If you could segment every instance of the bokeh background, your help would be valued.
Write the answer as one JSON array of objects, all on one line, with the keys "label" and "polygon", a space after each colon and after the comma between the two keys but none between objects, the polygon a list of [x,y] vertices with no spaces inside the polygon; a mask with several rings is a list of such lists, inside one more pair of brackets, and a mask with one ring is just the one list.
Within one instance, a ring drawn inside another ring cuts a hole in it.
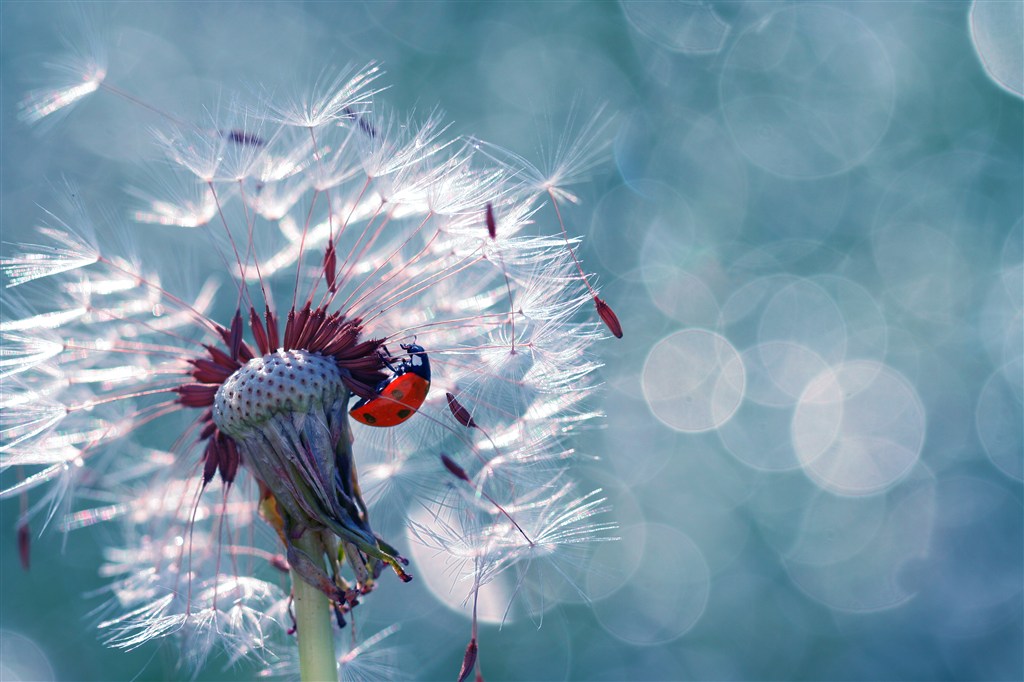
[{"label": "bokeh background", "polygon": [[[542,619],[483,628],[483,660],[487,679],[718,680],[1016,680],[1024,678],[1022,455],[1022,279],[1024,3],[1005,2],[841,2],[135,3],[75,6],[6,1],[0,4],[2,237],[17,242],[53,202],[53,183],[72,178],[94,208],[125,217],[126,187],[139,185],[158,154],[147,138],[156,119],[113,98],[94,96],[58,124],[32,130],[16,120],[16,105],[84,13],[99,17],[110,42],[110,81],[169,111],[195,112],[224,88],[282,90],[330,65],[381,60],[393,86],[380,99],[400,110],[445,110],[456,134],[472,134],[539,159],[571,117],[607,119],[608,152],[568,214],[570,230],[586,237],[580,252],[622,320],[626,338],[604,343],[604,426],[580,438],[581,476],[610,495],[621,541],[601,545],[584,582],[592,602],[563,605]],[[102,527],[34,539],[32,572],[20,571],[14,533],[17,501],[0,505],[0,679],[119,680],[175,677],[173,645],[117,654],[101,646],[89,615],[101,602],[100,551],[113,530]],[[452,597],[420,580],[416,601],[381,590],[373,618],[397,618],[402,628],[388,639],[410,677],[453,680],[466,641],[467,619],[446,606]],[[213,666],[200,679],[251,679],[254,669]]]}]

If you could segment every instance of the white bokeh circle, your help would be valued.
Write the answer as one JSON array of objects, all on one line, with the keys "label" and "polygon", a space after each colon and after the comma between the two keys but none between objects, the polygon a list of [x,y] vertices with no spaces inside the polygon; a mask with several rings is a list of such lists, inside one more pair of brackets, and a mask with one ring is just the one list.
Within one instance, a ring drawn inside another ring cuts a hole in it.
[{"label": "white bokeh circle", "polygon": [[719,427],[731,418],[738,408],[743,397],[745,388],[745,372],[741,358],[733,346],[721,335],[707,330],[693,329],[673,333],[656,343],[647,357],[642,374],[644,396],[651,410],[658,419],[674,430],[693,433],[711,430]]},{"label": "white bokeh circle", "polygon": [[1024,97],[1024,3],[1017,1],[974,0],[970,13],[971,40],[986,72],[1002,88],[1020,97]]},{"label": "white bokeh circle", "polygon": [[897,84],[885,48],[873,30],[852,15],[830,6],[803,3],[790,5],[764,19],[737,38],[722,69],[720,92],[723,113],[738,146],[753,163],[772,173],[792,178],[819,178],[843,172],[865,160],[887,131],[894,104]]},{"label": "white bokeh circle", "polygon": [[791,429],[793,444],[805,472],[818,486],[834,494],[856,496],[878,493],[893,485],[911,470],[919,458],[925,435],[925,410],[915,389],[900,373],[878,362],[859,360],[840,364],[822,373],[808,384],[794,413]]},{"label": "white bokeh circle", "polygon": [[654,646],[674,640],[686,633],[698,622],[706,609],[710,588],[710,572],[702,551],[688,536],[672,527],[662,524],[648,524],[642,562],[632,580],[610,596],[593,604],[598,619],[606,631],[620,640],[634,645]]}]

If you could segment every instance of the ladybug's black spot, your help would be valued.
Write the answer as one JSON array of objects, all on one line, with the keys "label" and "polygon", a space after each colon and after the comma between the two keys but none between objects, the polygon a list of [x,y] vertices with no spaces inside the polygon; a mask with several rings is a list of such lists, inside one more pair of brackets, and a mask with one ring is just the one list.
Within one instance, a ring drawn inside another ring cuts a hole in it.
[{"label": "ladybug's black spot", "polygon": [[399,389],[393,389],[390,393],[391,397],[397,400],[401,400],[404,396],[404,392]]},{"label": "ladybug's black spot", "polygon": [[373,424],[377,421],[375,417],[371,414],[365,411],[362,416],[366,423]]},{"label": "ladybug's black spot", "polygon": [[411,414],[411,410],[407,409],[402,409],[397,412],[397,416],[402,419],[406,418]]}]

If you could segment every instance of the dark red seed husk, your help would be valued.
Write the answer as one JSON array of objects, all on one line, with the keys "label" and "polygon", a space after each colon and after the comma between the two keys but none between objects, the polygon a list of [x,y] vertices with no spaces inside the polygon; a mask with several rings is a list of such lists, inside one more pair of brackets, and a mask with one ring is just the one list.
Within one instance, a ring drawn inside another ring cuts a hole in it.
[{"label": "dark red seed husk", "polygon": [[371,138],[375,138],[377,135],[376,129],[363,117],[359,117],[358,122],[360,129]]},{"label": "dark red seed husk", "polygon": [[446,455],[442,453],[441,458],[444,465],[448,471],[458,478],[469,483],[470,480],[465,470]]},{"label": "dark red seed husk", "polygon": [[214,346],[204,344],[204,347],[209,353],[214,362],[223,367],[228,368],[232,372],[239,368],[241,365],[236,360],[232,360],[229,355]]},{"label": "dark red seed husk", "polygon": [[277,322],[276,318],[267,305],[265,313],[266,326],[268,334],[268,341],[271,351],[276,351],[280,346]]},{"label": "dark red seed husk", "polygon": [[264,355],[270,352],[269,342],[266,331],[259,316],[253,307],[250,307],[250,325],[256,345],[261,354]]},{"label": "dark red seed husk", "polygon": [[459,423],[468,428],[473,428],[477,426],[470,413],[457,399],[451,392],[446,394],[449,409]]},{"label": "dark red seed husk", "polygon": [[[299,349],[303,347],[301,344],[305,329],[311,313],[310,305],[308,303],[294,316],[294,325],[291,331],[291,341],[286,340],[286,349]],[[290,314],[289,322],[292,322]]]},{"label": "dark red seed husk", "polygon": [[250,348],[243,340],[243,322],[240,310],[236,308],[236,312],[229,330],[218,325],[217,331],[228,349],[231,361],[245,363],[252,359],[254,356]]},{"label": "dark red seed husk", "polygon": [[475,638],[472,638],[467,646],[457,682],[465,682],[473,672],[476,664],[478,650],[478,646]]},{"label": "dark red seed husk", "polygon": [[216,384],[222,383],[232,374],[234,370],[209,360],[199,358],[188,361],[196,368],[191,373],[192,377],[199,383]]},{"label": "dark red seed husk", "polygon": [[496,239],[496,221],[492,205],[489,201],[486,206],[486,223],[489,235],[491,239]]},{"label": "dark red seed husk", "polygon": [[336,265],[337,258],[335,248],[333,241],[329,241],[324,256],[324,270],[328,287],[331,291],[335,291]]},{"label": "dark red seed husk", "polygon": [[236,312],[232,322],[228,337],[225,341],[227,344],[232,358],[237,360],[239,358],[241,346],[243,339],[242,319],[240,309],[236,309]]},{"label": "dark red seed husk", "polygon": [[308,315],[302,332],[299,336],[296,342],[298,348],[308,349],[310,340],[320,331],[327,315],[322,309],[319,308]]},{"label": "dark red seed husk", "polygon": [[597,311],[601,319],[616,338],[622,338],[623,334],[621,325],[616,315],[609,305],[603,300],[595,296],[594,300]]},{"label": "dark red seed husk", "polygon": [[188,407],[208,407],[213,405],[216,392],[219,388],[219,384],[190,383],[171,389],[179,394],[178,402]]},{"label": "dark red seed husk", "polygon": [[221,447],[221,455],[218,467],[221,479],[226,485],[232,484],[236,476],[240,461],[240,454],[237,447],[232,439],[224,436],[218,436],[222,440]]},{"label": "dark red seed husk", "polygon": [[21,566],[27,572],[30,568],[30,531],[27,522],[18,525],[17,532],[17,541]]},{"label": "dark red seed husk", "polygon": [[294,307],[288,312],[285,324],[283,350],[289,350],[293,348],[293,342],[295,331],[296,317]]},{"label": "dark red seed husk", "polygon": [[369,121],[367,121],[365,116],[361,116],[350,107],[346,106],[343,110],[348,117],[356,120],[359,127],[368,137],[375,138],[377,135],[377,131]]},{"label": "dark red seed husk", "polygon": [[233,129],[226,132],[226,138],[230,141],[241,146],[264,147],[265,141],[257,135],[243,130]]},{"label": "dark red seed husk", "polygon": [[200,441],[205,440],[211,437],[217,429],[216,423],[212,422],[212,414],[210,410],[207,410],[199,419],[200,422],[205,422],[205,425],[200,433],[199,439]]},{"label": "dark red seed husk", "polygon": [[208,440],[204,454],[203,481],[204,486],[211,482],[218,468],[220,455],[216,437],[213,437]]}]

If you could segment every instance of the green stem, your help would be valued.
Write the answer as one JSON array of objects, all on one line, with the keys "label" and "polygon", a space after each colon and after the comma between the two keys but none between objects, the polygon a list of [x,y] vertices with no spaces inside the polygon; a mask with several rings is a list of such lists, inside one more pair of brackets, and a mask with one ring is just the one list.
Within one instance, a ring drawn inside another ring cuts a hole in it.
[{"label": "green stem", "polygon": [[[300,675],[302,682],[337,682],[338,678],[330,604],[325,595],[318,589],[308,584],[293,569],[292,574],[292,585],[299,651]],[[323,549],[314,533],[308,530],[294,543],[296,548],[322,563]]]}]

